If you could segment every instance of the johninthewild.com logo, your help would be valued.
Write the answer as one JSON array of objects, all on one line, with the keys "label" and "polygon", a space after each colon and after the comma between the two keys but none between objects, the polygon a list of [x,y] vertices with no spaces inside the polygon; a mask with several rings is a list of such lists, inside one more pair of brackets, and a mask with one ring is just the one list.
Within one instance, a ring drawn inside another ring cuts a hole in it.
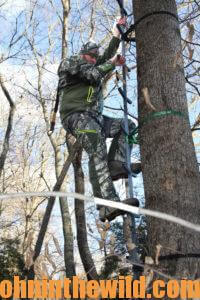
[{"label": "johninthewild.com logo", "polygon": [[170,280],[166,282],[162,280],[154,280],[151,285],[147,287],[146,276],[140,276],[139,280],[134,280],[133,276],[119,276],[118,279],[110,280],[91,280],[89,281],[83,280],[76,276],[71,279],[65,278],[62,280],[48,280],[46,277],[41,280],[21,280],[18,276],[14,276],[13,282],[6,280],[0,281],[0,297],[5,298],[5,299],[10,297],[23,299],[25,298],[56,299],[74,298],[72,299],[81,298],[108,298],[112,299],[119,298],[125,298],[130,299],[130,298],[153,299],[161,299],[166,296],[172,299],[180,298],[184,299],[193,298],[200,298],[200,280]]}]

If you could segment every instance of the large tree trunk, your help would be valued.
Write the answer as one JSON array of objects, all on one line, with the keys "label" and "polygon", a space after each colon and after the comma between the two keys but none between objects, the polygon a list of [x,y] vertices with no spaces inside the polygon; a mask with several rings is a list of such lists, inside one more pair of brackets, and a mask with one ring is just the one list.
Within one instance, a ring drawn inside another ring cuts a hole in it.
[{"label": "large tree trunk", "polygon": [[[200,204],[199,200],[200,190],[199,174],[189,122],[186,94],[179,24],[173,16],[163,14],[146,17],[136,27],[137,61],[138,69],[139,124],[146,118],[148,119],[141,126],[139,131],[146,203],[146,207],[152,209],[174,215],[195,223],[199,223],[200,209]],[[181,278],[185,277],[196,278],[200,276],[200,260],[186,254],[199,253],[200,245],[199,234],[186,229],[174,224],[149,217],[148,222],[148,232],[150,255],[155,256],[156,245],[162,245],[161,256],[172,255],[170,259],[164,256],[160,263],[160,267],[164,272]],[[174,0],[133,0],[135,21],[146,14],[155,11],[168,11],[177,15],[176,3]],[[187,116],[172,114],[151,118],[147,117],[154,112],[152,104],[156,112],[173,110],[184,114]],[[144,98],[143,88],[148,88],[151,104]]]}]

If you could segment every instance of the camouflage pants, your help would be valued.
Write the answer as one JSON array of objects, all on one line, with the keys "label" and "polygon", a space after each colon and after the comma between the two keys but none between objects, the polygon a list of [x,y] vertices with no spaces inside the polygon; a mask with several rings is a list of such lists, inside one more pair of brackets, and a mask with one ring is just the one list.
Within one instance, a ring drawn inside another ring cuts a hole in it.
[{"label": "camouflage pants", "polygon": [[[93,117],[88,113],[75,113],[66,118],[63,122],[63,125],[66,131],[70,133],[77,138],[78,138],[82,146],[89,156],[89,171],[90,179],[93,189],[93,193],[95,197],[119,201],[119,197],[116,192],[114,185],[111,178],[107,162],[116,160],[118,161],[125,162],[125,139],[123,129],[123,119],[118,119],[107,117],[108,116]],[[113,138],[108,154],[107,155],[106,138]],[[129,119],[129,129],[132,130],[135,128],[135,124]]]}]

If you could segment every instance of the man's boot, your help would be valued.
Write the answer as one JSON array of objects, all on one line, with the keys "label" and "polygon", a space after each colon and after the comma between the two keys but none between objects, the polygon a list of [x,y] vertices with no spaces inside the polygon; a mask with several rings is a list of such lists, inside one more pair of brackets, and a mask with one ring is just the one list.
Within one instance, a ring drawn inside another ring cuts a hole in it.
[{"label": "man's boot", "polygon": [[[129,178],[128,177],[128,172],[125,167],[123,162],[119,161],[112,161],[108,162],[108,165],[112,180],[115,181],[119,179]],[[141,168],[141,163],[131,163],[131,169],[132,173],[137,174],[139,174],[140,173],[142,169]]]},{"label": "man's boot", "polygon": [[[127,211],[125,211],[115,208],[104,206],[98,206],[97,209],[99,209],[99,219],[103,222],[105,222],[107,219],[109,222],[113,220],[118,216],[123,215],[127,213]],[[139,207],[139,203],[138,199],[134,198],[129,198],[125,200],[122,202],[118,202],[120,203],[127,204],[132,206]]]}]

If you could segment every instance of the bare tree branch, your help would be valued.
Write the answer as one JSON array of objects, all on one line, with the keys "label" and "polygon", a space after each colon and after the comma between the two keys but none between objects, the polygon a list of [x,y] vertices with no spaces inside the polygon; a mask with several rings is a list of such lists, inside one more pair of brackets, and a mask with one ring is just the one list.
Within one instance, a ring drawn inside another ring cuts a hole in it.
[{"label": "bare tree branch", "polygon": [[5,96],[10,106],[9,114],[8,118],[8,122],[6,132],[4,139],[2,152],[0,156],[0,178],[3,170],[6,158],[9,148],[9,144],[11,132],[12,131],[13,121],[15,109],[15,105],[13,100],[4,83],[2,77],[2,75],[0,75],[0,85]]}]

